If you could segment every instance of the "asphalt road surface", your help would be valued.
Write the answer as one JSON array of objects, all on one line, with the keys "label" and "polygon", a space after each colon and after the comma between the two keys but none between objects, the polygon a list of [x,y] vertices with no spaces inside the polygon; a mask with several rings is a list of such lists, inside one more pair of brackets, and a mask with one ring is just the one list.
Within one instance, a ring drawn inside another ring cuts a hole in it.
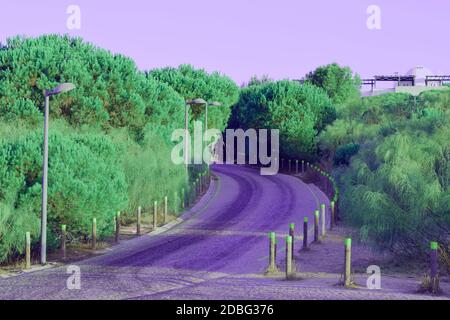
[{"label": "asphalt road surface", "polygon": [[[313,213],[323,202],[328,206],[328,200],[318,188],[304,183],[296,177],[285,175],[261,176],[258,170],[232,165],[214,165],[213,170],[217,177],[207,194],[184,217],[185,221],[159,235],[146,235],[121,243],[106,254],[75,263],[80,269],[80,289],[69,289],[66,282],[71,275],[67,273],[68,266],[62,266],[12,277],[0,280],[0,299],[340,299],[415,298],[415,296],[404,295],[391,292],[376,293],[372,290],[344,290],[333,285],[337,282],[335,276],[325,277],[319,282],[312,279],[285,281],[281,275],[277,277],[265,277],[264,272],[268,264],[268,232],[275,231],[279,238],[277,261],[282,270],[284,262],[284,240],[290,223],[295,223],[298,232],[306,215],[312,221]],[[301,247],[301,239],[295,241],[295,251]]]}]

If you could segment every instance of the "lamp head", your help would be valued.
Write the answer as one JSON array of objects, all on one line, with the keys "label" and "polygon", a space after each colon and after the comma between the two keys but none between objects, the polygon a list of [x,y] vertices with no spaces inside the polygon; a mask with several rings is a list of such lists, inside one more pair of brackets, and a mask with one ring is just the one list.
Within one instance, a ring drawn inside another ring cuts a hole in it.
[{"label": "lamp head", "polygon": [[215,101],[213,102],[208,103],[209,106],[218,107],[222,105],[220,102]]},{"label": "lamp head", "polygon": [[50,90],[45,90],[45,95],[48,96],[56,95],[58,94],[67,92],[73,90],[76,86],[72,83],[63,83]]},{"label": "lamp head", "polygon": [[198,98],[197,99],[189,100],[186,101],[186,105],[187,104],[191,106],[202,106],[207,104],[207,103],[204,99]]}]

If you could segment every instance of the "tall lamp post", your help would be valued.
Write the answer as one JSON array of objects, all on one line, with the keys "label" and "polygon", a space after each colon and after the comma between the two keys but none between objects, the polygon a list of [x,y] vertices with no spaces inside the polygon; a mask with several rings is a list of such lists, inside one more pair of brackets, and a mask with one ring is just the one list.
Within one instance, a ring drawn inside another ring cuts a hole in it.
[{"label": "tall lamp post", "polygon": [[221,106],[221,103],[216,101],[212,102],[209,102],[205,104],[205,134],[208,129],[208,106],[217,107]]},{"label": "tall lamp post", "polygon": [[73,90],[75,87],[75,85],[71,83],[64,83],[59,85],[53,89],[49,90],[44,90],[45,101],[44,118],[44,138],[43,163],[42,198],[41,223],[41,251],[40,260],[41,264],[46,264],[46,260],[47,224],[47,196],[48,174],[48,137],[49,115],[49,97],[55,95]]},{"label": "tall lamp post", "polygon": [[189,114],[189,107],[207,105],[206,101],[200,98],[199,98],[191,100],[187,100],[185,104],[185,148],[184,152],[185,160],[186,180],[189,181],[189,175],[188,166],[190,153],[188,148],[189,148],[188,134]]},{"label": "tall lamp post", "polygon": [[[218,107],[222,105],[220,102],[214,101],[215,102],[210,102],[206,103],[205,108],[205,133],[207,132],[208,128],[208,107],[210,106],[214,107]],[[207,163],[208,169],[209,167],[209,160]]]},{"label": "tall lamp post", "polygon": [[188,168],[189,156],[190,152],[188,152],[189,143],[187,138],[188,136],[189,112],[189,107],[192,106],[205,106],[205,122],[204,120],[205,128],[204,130],[205,134],[208,128],[208,106],[221,106],[221,102],[208,102],[203,99],[199,98],[191,100],[187,100],[185,104],[185,154],[184,152],[185,157],[185,161],[186,179],[188,179],[189,178],[188,173]]}]

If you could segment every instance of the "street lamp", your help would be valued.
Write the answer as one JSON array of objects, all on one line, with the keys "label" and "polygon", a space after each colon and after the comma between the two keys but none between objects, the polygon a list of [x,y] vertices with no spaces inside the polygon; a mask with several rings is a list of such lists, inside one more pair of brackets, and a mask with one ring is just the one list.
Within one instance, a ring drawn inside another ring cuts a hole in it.
[{"label": "street lamp", "polygon": [[186,176],[188,180],[188,163],[189,159],[188,144],[188,139],[187,141],[188,134],[188,128],[189,116],[188,112],[189,106],[205,106],[205,120],[204,124],[205,128],[205,134],[208,128],[208,106],[221,106],[221,103],[216,101],[212,102],[208,102],[203,99],[199,98],[196,99],[188,100],[187,100],[185,104],[185,160]]},{"label": "street lamp", "polygon": [[[222,105],[220,102],[214,101],[215,102],[210,102],[206,103],[205,108],[205,133],[207,132],[208,128],[208,107],[210,106],[214,107],[218,107]],[[209,160],[207,163],[207,167],[209,168]]]},{"label": "street lamp", "polygon": [[221,106],[221,103],[216,101],[212,102],[210,102],[206,103],[205,108],[205,133],[208,129],[208,106],[217,107]]},{"label": "street lamp", "polygon": [[44,90],[45,101],[44,118],[44,139],[43,162],[42,195],[41,230],[41,254],[40,256],[41,264],[46,264],[46,260],[47,220],[47,196],[48,174],[48,137],[49,115],[49,100],[50,96],[51,96],[70,91],[74,89],[75,85],[71,83],[63,83],[54,88],[50,90]]},{"label": "street lamp", "polygon": [[199,98],[191,100],[187,100],[185,104],[185,147],[184,151],[185,161],[186,179],[187,181],[189,180],[188,169],[189,155],[190,153],[188,149],[189,148],[188,135],[189,110],[189,106],[200,106],[207,105],[207,102],[200,98]]}]

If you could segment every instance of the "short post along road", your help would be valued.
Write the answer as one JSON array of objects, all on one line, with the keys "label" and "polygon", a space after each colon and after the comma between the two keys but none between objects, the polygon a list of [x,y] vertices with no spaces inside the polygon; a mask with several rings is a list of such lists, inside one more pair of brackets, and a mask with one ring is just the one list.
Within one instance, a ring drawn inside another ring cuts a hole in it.
[{"label": "short post along road", "polygon": [[[67,265],[0,279],[0,299],[304,299],[400,298],[419,297],[401,290],[349,290],[335,286],[339,279],[339,273],[327,274],[320,267],[310,270],[301,265],[309,261],[321,266],[321,260],[326,258],[327,254],[314,254],[322,244],[312,245],[308,253],[302,253],[301,228],[296,227],[294,258],[297,272],[309,271],[301,279],[286,281],[283,273],[273,276],[265,276],[269,261],[269,232],[275,232],[278,241],[276,261],[280,271],[284,270],[285,250],[284,240],[289,233],[290,223],[302,227],[305,217],[314,222],[314,213],[323,203],[329,209],[329,200],[315,185],[306,184],[296,177],[287,175],[265,176],[259,174],[259,170],[233,165],[212,165],[212,171],[216,177],[206,195],[190,211],[190,216],[177,226],[156,235],[146,235],[127,241],[123,241],[108,253],[72,264],[79,266],[79,289],[69,289]],[[336,261],[338,271],[342,262]]]}]

